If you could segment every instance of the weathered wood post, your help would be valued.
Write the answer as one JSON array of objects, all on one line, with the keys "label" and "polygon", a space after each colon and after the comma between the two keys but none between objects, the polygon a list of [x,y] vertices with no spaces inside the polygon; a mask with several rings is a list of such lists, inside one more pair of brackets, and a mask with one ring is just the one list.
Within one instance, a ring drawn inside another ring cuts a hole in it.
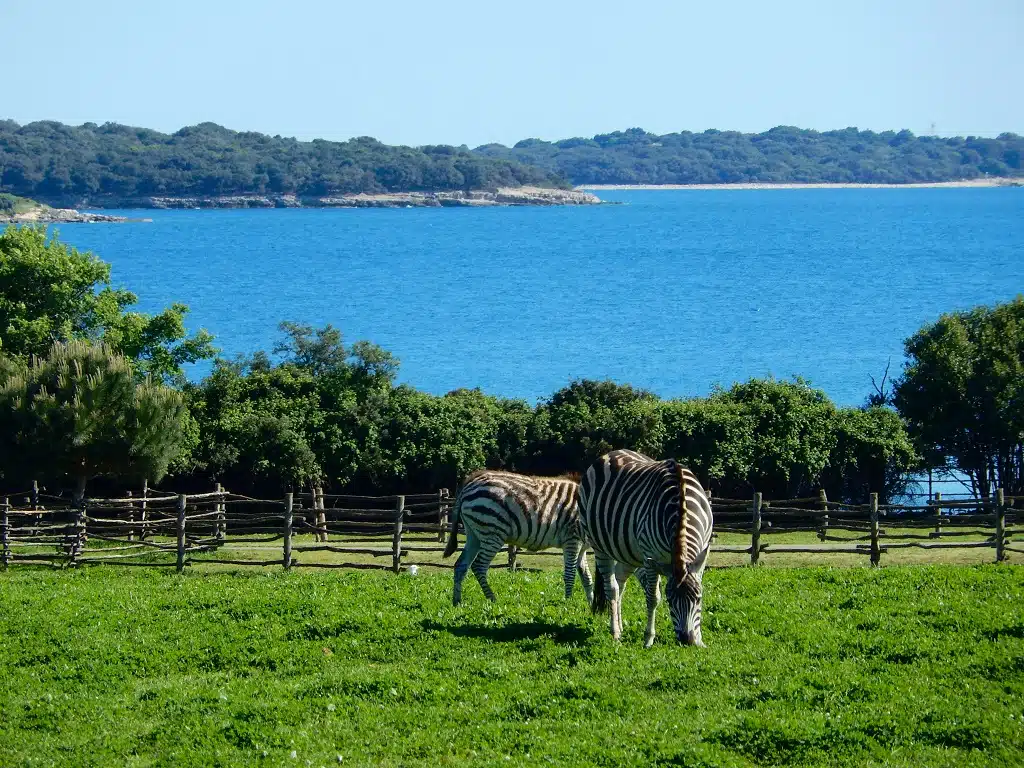
[{"label": "weathered wood post", "polygon": [[178,498],[177,533],[177,554],[176,569],[178,573],[183,572],[184,568],[186,545],[186,520],[187,498],[186,494],[180,494]]},{"label": "weathered wood post", "polygon": [[828,533],[829,520],[828,507],[828,500],[825,488],[819,491],[819,503],[823,512],[821,520],[821,527],[818,534],[819,540],[824,542]]},{"label": "weathered wood post", "polygon": [[293,494],[287,492],[284,503],[284,529],[283,552],[283,565],[286,570],[290,569],[292,565],[292,541],[293,519]]},{"label": "weathered wood post", "polygon": [[941,492],[936,492],[934,495],[935,511],[935,521],[934,530],[931,535],[933,537],[939,537],[941,534],[941,523],[942,509],[941,504],[942,496]]},{"label": "weathered wood post", "polygon": [[140,536],[140,540],[146,540],[148,532],[147,519],[147,501],[149,489],[148,484],[148,479],[145,479],[143,483],[142,495],[140,503],[140,519],[141,525]]},{"label": "weathered wood post", "polygon": [[39,507],[39,486],[37,480],[33,480],[32,486],[31,497],[31,507],[33,511],[38,511]]},{"label": "weathered wood post", "polygon": [[74,500],[69,529],[66,535],[66,543],[65,547],[68,558],[68,566],[75,566],[79,556],[84,549],[86,529],[86,502],[84,498]]},{"label": "weathered wood post", "polygon": [[326,528],[327,523],[325,505],[324,492],[322,487],[318,487],[314,489],[314,506],[316,511],[314,515],[315,526],[319,529],[315,538],[321,542],[328,542],[328,534]]},{"label": "weathered wood post", "polygon": [[517,567],[517,556],[519,548],[513,545],[508,545],[508,566],[510,571],[515,571]]},{"label": "weathered wood post", "polygon": [[1002,562],[1005,558],[1005,547],[1006,513],[1005,496],[1003,488],[998,488],[996,492],[996,502],[997,506],[996,515],[996,563]]},{"label": "weathered wood post", "polygon": [[3,570],[7,570],[10,560],[10,524],[9,511],[10,507],[9,498],[4,497],[2,505],[0,508],[0,560]]},{"label": "weathered wood post", "polygon": [[[135,506],[132,497],[133,495],[131,490],[127,490],[126,495],[129,500],[128,505],[128,519],[129,523],[134,524],[135,520]],[[130,543],[135,540],[135,530],[133,526],[128,528],[127,538]]]},{"label": "weathered wood post", "polygon": [[438,535],[437,539],[439,543],[445,543],[448,524],[448,504],[447,506],[448,491],[445,487],[438,490]]},{"label": "weathered wood post", "polygon": [[401,545],[405,507],[405,496],[398,496],[396,504],[393,541],[393,573],[400,573],[401,549]]},{"label": "weathered wood post", "polygon": [[871,551],[870,558],[872,566],[878,566],[880,562],[879,533],[879,513],[878,494],[873,492],[870,496],[870,513],[871,535]]},{"label": "weathered wood post", "polygon": [[760,551],[760,540],[762,519],[762,493],[756,492],[753,497],[752,508],[753,519],[752,524],[751,550],[750,554],[752,566],[758,564]]},{"label": "weathered wood post", "polygon": [[222,484],[218,482],[216,485],[216,491],[218,494],[216,504],[216,530],[215,537],[219,546],[225,542],[226,534],[226,506],[224,496],[224,492]]}]

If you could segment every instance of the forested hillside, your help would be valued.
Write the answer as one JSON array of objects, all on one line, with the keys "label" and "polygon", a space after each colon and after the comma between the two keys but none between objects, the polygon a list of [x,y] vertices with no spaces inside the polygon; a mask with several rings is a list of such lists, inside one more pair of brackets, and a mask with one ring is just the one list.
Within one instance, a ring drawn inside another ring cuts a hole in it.
[{"label": "forested hillside", "polygon": [[854,129],[820,132],[782,126],[758,135],[716,130],[657,135],[638,129],[554,142],[527,139],[510,148],[495,143],[472,150],[450,146],[394,147],[365,136],[342,143],[320,140],[308,142],[251,132],[236,132],[208,122],[169,134],[115,124],[70,126],[48,121],[24,125],[0,120],[0,191],[33,198],[55,205],[112,204],[141,198],[234,195],[294,195],[313,198],[335,194],[494,189],[524,185],[567,186],[566,179],[574,184],[672,184],[748,182],[837,182],[900,183],[950,181],[991,176],[1020,176],[1024,137],[1007,133],[994,139],[918,137],[908,131],[878,133]]},{"label": "forested hillside", "polygon": [[527,139],[510,148],[493,143],[474,150],[484,156],[527,163],[558,174],[577,184],[702,184],[749,182],[823,182],[900,183],[950,181],[988,176],[1021,176],[1024,137],[1007,132],[997,138],[916,136],[909,131],[862,132],[854,128],[824,132],[782,126],[757,134],[713,130],[656,135],[638,128],[585,138],[573,138],[555,142]]},{"label": "forested hillside", "polygon": [[84,199],[102,204],[104,198],[129,199],[133,197],[264,194],[319,196],[340,193],[487,189],[523,185],[564,185],[552,174],[503,159],[473,154],[468,149],[445,146],[406,147],[386,145],[366,136],[342,143],[319,140],[308,142],[251,132],[238,132],[210,123],[184,128],[170,135],[151,130],[109,123],[99,126],[89,123],[76,127],[48,121],[21,126],[12,121],[0,121],[0,191],[57,204],[74,204]]}]

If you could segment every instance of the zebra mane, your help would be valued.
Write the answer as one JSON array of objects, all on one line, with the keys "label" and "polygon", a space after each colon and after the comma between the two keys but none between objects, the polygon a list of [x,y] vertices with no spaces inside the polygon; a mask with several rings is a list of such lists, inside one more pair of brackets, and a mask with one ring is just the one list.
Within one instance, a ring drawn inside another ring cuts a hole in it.
[{"label": "zebra mane", "polygon": [[[493,472],[508,474],[519,474],[508,470],[498,469],[481,468],[470,471],[462,480],[462,485],[467,484],[481,475]],[[535,477],[541,479],[554,479],[569,480],[579,484],[582,477],[579,472],[569,471],[554,476],[534,475],[522,475],[525,477]]]},{"label": "zebra mane", "polygon": [[687,569],[686,558],[686,540],[687,518],[688,513],[686,501],[687,483],[681,462],[675,461],[675,467],[678,479],[680,492],[679,501],[680,507],[679,522],[674,541],[673,554],[673,575],[676,585],[681,584],[686,574]]}]

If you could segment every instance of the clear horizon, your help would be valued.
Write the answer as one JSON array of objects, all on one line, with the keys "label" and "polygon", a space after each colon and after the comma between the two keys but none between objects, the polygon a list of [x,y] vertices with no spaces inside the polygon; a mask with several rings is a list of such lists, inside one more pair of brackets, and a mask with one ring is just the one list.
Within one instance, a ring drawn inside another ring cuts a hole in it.
[{"label": "clear horizon", "polygon": [[513,144],[525,138],[555,140],[639,127],[657,134],[714,129],[759,133],[781,124],[826,131],[854,126],[877,131],[908,129],[918,134],[995,136],[1003,132],[1024,133],[1024,103],[1017,96],[1017,73],[1024,70],[1024,4],[1011,0],[985,0],[971,5],[944,0],[908,0],[896,6],[869,0],[856,8],[826,9],[809,0],[791,0],[769,8],[749,0],[716,9],[653,1],[629,9],[603,1],[570,8],[526,0],[512,8],[451,2],[439,7],[400,2],[384,7],[297,0],[286,7],[266,1],[207,3],[185,0],[171,6],[147,6],[116,0],[90,7],[59,0],[45,6],[0,0],[0,24],[22,32],[5,39],[12,82],[30,85],[6,93],[0,117],[22,123],[48,119],[70,124],[115,122],[169,132],[202,122],[304,140],[372,136],[388,144]]}]

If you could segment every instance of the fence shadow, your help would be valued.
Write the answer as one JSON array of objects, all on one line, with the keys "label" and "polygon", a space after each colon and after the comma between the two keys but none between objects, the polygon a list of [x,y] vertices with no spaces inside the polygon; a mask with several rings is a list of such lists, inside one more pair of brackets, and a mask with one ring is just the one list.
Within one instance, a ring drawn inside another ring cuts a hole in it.
[{"label": "fence shadow", "polygon": [[544,621],[534,622],[517,622],[496,626],[464,625],[447,625],[431,619],[426,619],[421,622],[421,626],[424,631],[446,632],[457,637],[468,637],[484,639],[498,643],[508,643],[549,638],[559,645],[579,645],[588,641],[593,633],[591,629],[570,625],[562,625]]}]

